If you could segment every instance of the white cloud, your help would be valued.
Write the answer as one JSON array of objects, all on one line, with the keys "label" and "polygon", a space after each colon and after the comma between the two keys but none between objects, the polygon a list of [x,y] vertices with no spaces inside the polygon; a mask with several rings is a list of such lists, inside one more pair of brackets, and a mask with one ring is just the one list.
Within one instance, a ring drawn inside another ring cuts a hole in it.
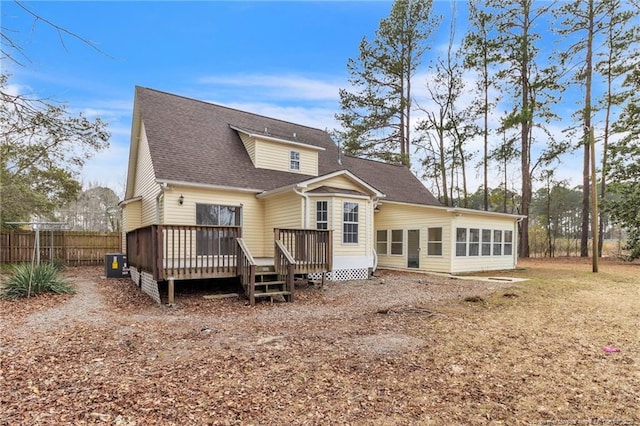
[{"label": "white cloud", "polygon": [[208,76],[199,79],[198,83],[213,86],[220,86],[227,90],[231,88],[238,89],[251,89],[252,96],[280,99],[312,101],[337,101],[339,88],[343,86],[340,79],[332,79],[328,80],[316,79],[294,74],[273,75],[265,74],[236,74],[232,75]]}]

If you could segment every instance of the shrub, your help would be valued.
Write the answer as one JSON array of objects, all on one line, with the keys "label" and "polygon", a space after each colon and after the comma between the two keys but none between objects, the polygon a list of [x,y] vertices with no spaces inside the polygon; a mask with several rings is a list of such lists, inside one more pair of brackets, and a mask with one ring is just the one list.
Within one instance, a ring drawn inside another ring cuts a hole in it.
[{"label": "shrub", "polygon": [[43,264],[36,266],[29,264],[20,264],[14,266],[12,275],[0,291],[0,296],[4,298],[16,298],[25,297],[30,294],[53,293],[70,293],[74,292],[73,288],[60,276],[60,272],[52,264]]}]

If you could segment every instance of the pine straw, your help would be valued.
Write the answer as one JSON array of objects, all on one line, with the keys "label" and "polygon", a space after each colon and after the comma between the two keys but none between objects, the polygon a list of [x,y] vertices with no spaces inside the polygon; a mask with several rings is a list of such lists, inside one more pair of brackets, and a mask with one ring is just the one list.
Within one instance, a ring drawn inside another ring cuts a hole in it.
[{"label": "pine straw", "polygon": [[[365,424],[586,424],[595,420],[603,424],[638,424],[640,407],[638,266],[603,264],[598,275],[591,274],[588,262],[522,262],[526,268],[509,274],[532,279],[521,283],[464,281],[423,275],[388,273],[376,280],[329,284],[323,291],[312,286],[299,290],[295,304],[262,303],[250,308],[243,299],[207,300],[200,293],[178,294],[176,308],[155,306],[127,280],[103,280],[97,268],[73,279],[79,293],[66,302],[26,316],[6,301],[0,302],[4,331],[0,354],[0,424]],[[603,346],[619,347],[619,353],[604,353]],[[483,303],[463,302],[468,297],[482,297]],[[45,325],[55,318],[55,326]]]}]

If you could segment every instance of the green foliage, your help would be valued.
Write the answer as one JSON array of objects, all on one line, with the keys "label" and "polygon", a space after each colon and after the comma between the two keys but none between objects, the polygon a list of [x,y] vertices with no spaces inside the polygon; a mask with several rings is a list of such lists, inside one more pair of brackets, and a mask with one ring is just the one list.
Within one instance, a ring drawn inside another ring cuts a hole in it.
[{"label": "green foliage", "polygon": [[611,215],[613,221],[623,227],[627,232],[626,250],[630,250],[630,259],[640,258],[640,119],[640,70],[638,58],[635,60],[636,66],[626,77],[625,86],[630,95],[624,110],[614,125],[614,131],[623,137],[611,145],[609,167],[607,171],[607,177],[611,183],[609,185],[609,192],[614,196],[606,202],[604,206]]},{"label": "green foliage", "polygon": [[54,265],[48,264],[44,264],[33,266],[30,264],[18,264],[13,267],[12,275],[0,292],[0,297],[10,299],[25,297],[32,295],[46,293],[54,293],[61,294],[74,292],[73,288],[60,276],[60,272]]},{"label": "green foliage", "polygon": [[359,48],[360,53],[357,59],[349,59],[347,68],[351,76],[349,80],[355,90],[340,89],[339,94],[342,113],[336,114],[337,120],[342,124],[343,130],[335,132],[344,150],[351,155],[375,158],[390,162],[401,162],[407,166],[410,164],[411,130],[410,117],[412,109],[411,80],[421,62],[421,58],[427,47],[427,41],[432,31],[437,25],[437,19],[431,17],[432,0],[399,0],[394,2],[390,15],[381,21],[372,41],[362,38]]}]

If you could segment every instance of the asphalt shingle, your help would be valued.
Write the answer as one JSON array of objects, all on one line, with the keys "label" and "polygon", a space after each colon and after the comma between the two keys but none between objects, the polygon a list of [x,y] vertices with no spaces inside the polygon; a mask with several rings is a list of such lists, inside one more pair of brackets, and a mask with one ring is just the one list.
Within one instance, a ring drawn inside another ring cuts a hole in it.
[{"label": "asphalt shingle", "polygon": [[416,177],[405,167],[342,155],[340,159],[338,148],[326,131],[188,98],[147,88],[136,87],[136,97],[147,136],[157,179],[211,185],[217,185],[268,191],[309,179],[301,174],[255,168],[236,130],[231,128],[255,129],[255,133],[262,133],[280,138],[325,148],[319,152],[319,176],[342,170],[347,170],[386,195],[386,200],[429,205],[441,205],[438,201]]}]

